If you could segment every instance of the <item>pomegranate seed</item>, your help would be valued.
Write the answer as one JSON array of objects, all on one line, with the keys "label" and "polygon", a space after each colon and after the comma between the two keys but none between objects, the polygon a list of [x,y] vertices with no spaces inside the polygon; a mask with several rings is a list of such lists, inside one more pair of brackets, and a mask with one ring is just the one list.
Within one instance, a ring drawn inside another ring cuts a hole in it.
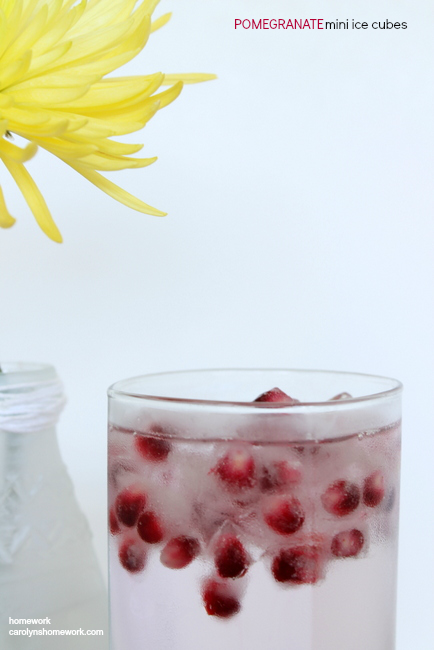
[{"label": "pomegranate seed", "polygon": [[281,390],[276,387],[272,389],[263,393],[256,398],[253,402],[269,402],[291,404],[295,404],[300,401],[292,398]]},{"label": "pomegranate seed", "polygon": [[283,549],[274,559],[272,563],[272,572],[276,581],[284,583],[288,582],[296,584],[314,584],[321,578],[321,559],[319,549],[314,546],[300,546],[290,549]]},{"label": "pomegranate seed", "polygon": [[321,497],[324,508],[330,513],[336,516],[340,517],[348,515],[358,507],[360,500],[360,491],[357,485],[345,480],[338,480],[330,485]]},{"label": "pomegranate seed", "polygon": [[248,557],[242,542],[234,535],[226,534],[221,536],[216,545],[215,564],[219,574],[223,578],[235,578],[243,576],[247,571],[249,564]]},{"label": "pomegranate seed", "polygon": [[110,532],[112,535],[116,535],[120,533],[121,530],[119,524],[116,514],[115,509],[111,508],[109,512],[109,526]]},{"label": "pomegranate seed", "polygon": [[132,539],[126,539],[121,545],[119,549],[119,559],[122,566],[131,573],[138,573],[144,569],[146,561],[146,551],[143,545],[138,540]]},{"label": "pomegranate seed", "polygon": [[219,460],[217,465],[210,471],[217,474],[220,480],[224,482],[228,489],[233,490],[240,490],[252,487],[255,483],[255,465],[254,460],[249,450],[245,448],[238,447],[231,449]]},{"label": "pomegranate seed", "polygon": [[288,535],[294,533],[302,527],[305,518],[305,514],[300,502],[297,498],[290,496],[279,496],[268,500],[264,510],[264,519],[270,528],[282,535]]},{"label": "pomegranate seed", "polygon": [[239,600],[230,585],[221,582],[210,578],[206,583],[203,590],[203,599],[206,611],[208,615],[215,616],[222,618],[228,618],[238,613],[241,607]]},{"label": "pomegranate seed", "polygon": [[166,545],[162,551],[160,557],[161,562],[165,566],[172,569],[181,569],[190,564],[195,557],[199,554],[200,548],[198,540],[192,537],[181,536],[176,538],[172,538]]},{"label": "pomegranate seed", "polygon": [[300,482],[302,477],[301,464],[300,462],[296,461],[290,463],[286,461],[274,461],[267,467],[263,468],[259,483],[261,491],[268,492],[279,490],[291,484],[296,484]]},{"label": "pomegranate seed", "polygon": [[357,556],[360,552],[364,544],[364,537],[361,531],[355,529],[341,532],[334,536],[331,543],[331,551],[334,556],[344,558]]},{"label": "pomegranate seed", "polygon": [[331,398],[330,399],[329,401],[339,401],[348,399],[352,399],[352,395],[346,392],[341,392],[343,393],[338,394]]},{"label": "pomegranate seed", "polygon": [[115,502],[115,511],[119,521],[126,526],[131,527],[135,525],[139,516],[146,504],[146,495],[142,492],[135,488],[131,487],[125,489],[121,492],[118,495]]},{"label": "pomegranate seed", "polygon": [[[166,459],[171,450],[171,443],[166,439],[162,437],[146,436],[139,434],[135,436],[135,446],[140,455],[145,459],[154,462],[160,462]],[[148,432],[156,435],[157,436],[170,434],[170,430],[161,426],[161,425],[154,424],[149,427]]]},{"label": "pomegranate seed", "polygon": [[371,507],[375,507],[380,504],[384,497],[385,493],[385,482],[383,474],[380,471],[376,471],[366,478],[364,482],[363,493],[363,501],[366,506]]},{"label": "pomegranate seed", "polygon": [[137,527],[138,532],[141,538],[148,543],[153,544],[161,542],[164,536],[164,532],[160,521],[156,514],[152,511],[147,511],[142,513],[138,520]]}]

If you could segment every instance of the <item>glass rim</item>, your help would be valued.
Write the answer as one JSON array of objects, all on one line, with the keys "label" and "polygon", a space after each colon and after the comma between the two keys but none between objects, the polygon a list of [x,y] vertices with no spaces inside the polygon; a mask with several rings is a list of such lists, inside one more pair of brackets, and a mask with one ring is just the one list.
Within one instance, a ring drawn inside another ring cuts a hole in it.
[{"label": "glass rim", "polygon": [[[250,409],[276,410],[291,412],[297,411],[301,407],[318,408],[331,407],[338,409],[361,403],[366,403],[398,396],[403,390],[403,385],[399,380],[384,376],[365,373],[329,370],[286,368],[204,368],[198,369],[181,370],[144,374],[120,380],[110,385],[107,392],[109,398],[124,397],[153,402],[196,406],[231,407]],[[365,395],[338,400],[310,401],[298,401],[291,404],[280,402],[235,401],[173,397],[136,392],[129,390],[123,390],[122,386],[144,379],[157,378],[168,376],[207,373],[223,373],[226,372],[236,373],[247,372],[255,373],[266,372],[276,372],[318,374],[356,377],[389,383],[390,387],[377,393],[372,393]]]}]

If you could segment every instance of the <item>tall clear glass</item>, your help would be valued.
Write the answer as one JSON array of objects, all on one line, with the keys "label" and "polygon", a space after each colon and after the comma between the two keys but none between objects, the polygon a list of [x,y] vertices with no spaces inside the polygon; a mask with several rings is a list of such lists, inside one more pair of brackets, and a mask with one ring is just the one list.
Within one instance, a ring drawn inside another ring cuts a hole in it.
[{"label": "tall clear glass", "polygon": [[394,650],[400,451],[401,384],[394,379],[349,373],[290,370],[213,370],[149,375],[119,382],[109,389],[109,471],[110,581],[112,650],[155,648],[162,650],[189,650],[196,648],[235,650]]}]

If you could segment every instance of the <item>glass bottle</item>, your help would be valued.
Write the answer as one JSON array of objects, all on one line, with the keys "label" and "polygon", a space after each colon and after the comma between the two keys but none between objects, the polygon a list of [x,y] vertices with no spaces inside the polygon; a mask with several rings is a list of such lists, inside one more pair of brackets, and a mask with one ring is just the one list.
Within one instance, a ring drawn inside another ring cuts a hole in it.
[{"label": "glass bottle", "polygon": [[[92,545],[89,526],[77,503],[72,482],[62,461],[56,435],[56,424],[65,402],[63,388],[53,367],[40,364],[1,363],[0,382],[0,646],[3,650],[60,648],[64,650],[103,650],[108,647],[107,628],[107,596],[102,577]],[[59,636],[53,630],[84,630],[85,632]],[[17,619],[45,619],[45,623],[16,623]],[[88,630],[102,630],[102,634],[85,635]],[[22,631],[26,629],[39,631],[30,637]]]}]

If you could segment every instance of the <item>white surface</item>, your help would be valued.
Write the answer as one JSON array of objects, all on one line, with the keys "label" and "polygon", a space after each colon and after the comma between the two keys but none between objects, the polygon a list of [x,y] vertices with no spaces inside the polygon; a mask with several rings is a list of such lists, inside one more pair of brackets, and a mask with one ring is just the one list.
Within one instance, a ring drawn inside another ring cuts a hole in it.
[{"label": "white surface", "polygon": [[[180,99],[157,116],[134,141],[146,141],[144,155],[160,155],[153,167],[110,176],[148,202],[170,213],[164,220],[143,216],[115,203],[44,152],[28,165],[50,206],[66,242],[59,247],[40,234],[22,199],[2,168],[1,181],[7,201],[18,221],[12,230],[0,232],[0,337],[2,358],[53,362],[65,384],[69,402],[60,424],[61,446],[82,503],[90,518],[101,562],[105,562],[105,453],[106,387],[115,380],[142,373],[196,367],[237,366],[321,367],[396,376],[405,384],[401,551],[399,598],[398,650],[430,650],[434,645],[432,614],[434,601],[433,424],[434,311],[432,298],[433,256],[433,7],[431,2],[372,0],[327,3],[248,0],[177,0],[162,0],[160,12],[175,10],[171,23],[152,37],[143,55],[128,68],[129,73],[164,71],[213,71],[219,75],[218,81],[185,89]],[[234,32],[235,17],[303,17],[311,18],[408,21],[407,31],[275,32]]]}]

